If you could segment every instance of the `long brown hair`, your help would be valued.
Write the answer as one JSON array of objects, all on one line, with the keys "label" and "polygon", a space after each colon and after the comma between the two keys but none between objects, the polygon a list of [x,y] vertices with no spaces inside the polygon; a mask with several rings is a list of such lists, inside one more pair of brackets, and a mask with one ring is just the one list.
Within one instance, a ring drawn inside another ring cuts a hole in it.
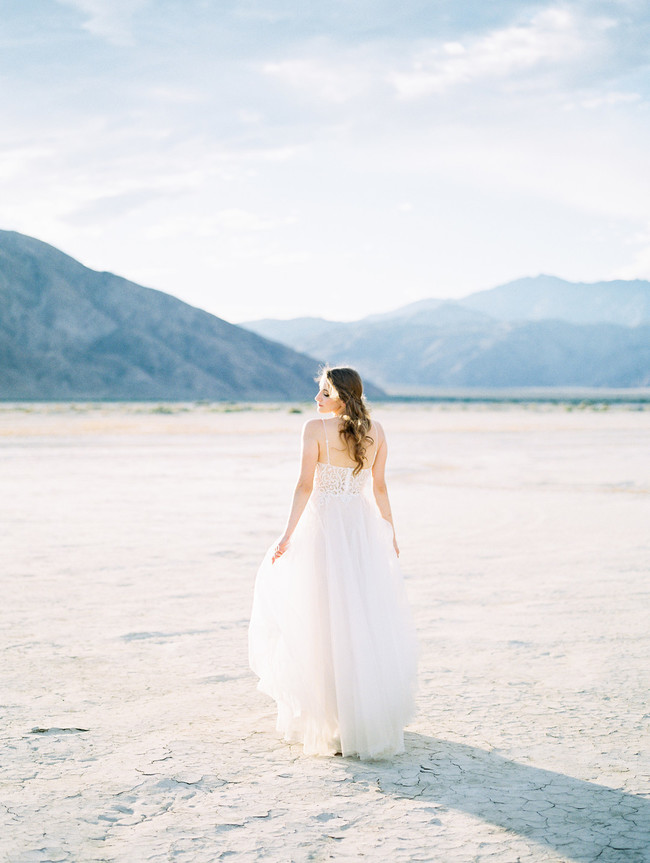
[{"label": "long brown hair", "polygon": [[330,367],[326,366],[321,370],[319,381],[327,380],[333,392],[331,394],[338,397],[345,405],[344,411],[341,417],[342,423],[339,433],[347,445],[348,451],[356,463],[352,474],[357,475],[364,467],[364,461],[367,448],[374,443],[373,438],[368,434],[371,427],[371,422],[368,409],[363,396],[363,385],[361,377],[356,370],[348,367]]}]

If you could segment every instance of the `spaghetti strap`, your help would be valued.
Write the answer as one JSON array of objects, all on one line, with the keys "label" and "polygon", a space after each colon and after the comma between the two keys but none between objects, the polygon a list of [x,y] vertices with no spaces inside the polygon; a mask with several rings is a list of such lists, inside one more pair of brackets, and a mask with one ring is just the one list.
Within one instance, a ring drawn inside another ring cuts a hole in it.
[{"label": "spaghetti strap", "polygon": [[327,463],[330,464],[330,458],[329,443],[327,434],[326,425],[324,418],[321,418],[322,424],[323,422],[323,427],[325,436],[327,455]]},{"label": "spaghetti strap", "polygon": [[[371,470],[374,466],[379,446],[379,444],[377,440],[375,440],[375,453],[374,451],[373,459],[371,465]],[[376,427],[375,430],[375,437],[377,437],[376,432]]]}]

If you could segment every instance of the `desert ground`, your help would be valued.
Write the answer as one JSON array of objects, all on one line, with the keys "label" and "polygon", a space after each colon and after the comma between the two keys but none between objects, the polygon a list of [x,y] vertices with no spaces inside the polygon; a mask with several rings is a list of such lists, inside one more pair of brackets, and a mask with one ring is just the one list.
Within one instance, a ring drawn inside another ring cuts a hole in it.
[{"label": "desert ground", "polygon": [[296,477],[301,425],[313,414],[310,406],[4,404],[0,406],[1,626],[0,860],[20,863],[108,861],[161,863],[371,861],[643,863],[650,860],[650,410],[623,406],[432,404],[375,406],[390,443],[388,478],[407,586],[420,641],[418,712],[406,735],[406,752],[390,761],[308,757],[276,737],[273,702],[259,692],[247,664],[247,627],[255,573],[266,549],[282,531]]}]

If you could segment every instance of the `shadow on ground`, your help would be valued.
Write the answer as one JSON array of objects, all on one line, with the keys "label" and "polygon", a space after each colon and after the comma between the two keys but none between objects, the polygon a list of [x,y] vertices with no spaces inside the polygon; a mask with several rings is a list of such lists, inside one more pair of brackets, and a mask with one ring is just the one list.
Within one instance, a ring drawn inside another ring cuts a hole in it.
[{"label": "shadow on ground", "polygon": [[565,858],[582,863],[613,863],[648,863],[650,859],[650,799],[574,778],[568,775],[512,761],[494,752],[463,744],[407,732],[405,736],[406,753],[391,762],[360,762],[345,759],[343,763],[354,775],[354,781],[378,785],[384,794],[429,801],[443,808],[460,810],[555,851]]}]

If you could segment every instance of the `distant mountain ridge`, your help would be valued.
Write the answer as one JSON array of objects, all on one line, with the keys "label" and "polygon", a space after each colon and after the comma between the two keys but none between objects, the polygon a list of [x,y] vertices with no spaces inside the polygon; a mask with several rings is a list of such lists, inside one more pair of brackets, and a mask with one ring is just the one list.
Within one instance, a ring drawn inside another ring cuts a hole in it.
[{"label": "distant mountain ridge", "polygon": [[[635,326],[650,322],[650,280],[620,280],[589,283],[573,283],[548,274],[534,277],[526,277],[458,299],[429,299],[419,300],[386,313],[371,315],[361,319],[367,322],[399,318],[405,319],[432,313],[442,308],[473,311],[498,320],[516,321],[527,320],[561,320],[575,324],[611,323],[626,326]],[[257,322],[243,323],[247,327]],[[310,318],[313,324],[320,319]]]},{"label": "distant mountain ridge", "polygon": [[12,231],[0,231],[0,398],[44,400],[75,399],[267,400],[311,398],[314,390],[313,378],[318,361],[189,305],[165,293],[146,288],[112,274],[93,271],[48,244]]},{"label": "distant mountain ridge", "polygon": [[329,363],[349,362],[390,391],[399,392],[401,387],[497,387],[575,386],[592,387],[650,387],[650,282],[640,280],[573,284],[549,275],[519,280],[454,301],[434,299],[418,301],[388,313],[373,315],[354,322],[337,322],[318,319],[266,320],[248,322],[242,325],[308,354],[325,354]]},{"label": "distant mountain ridge", "polygon": [[577,324],[611,323],[626,326],[636,326],[650,322],[650,282],[642,280],[620,280],[591,283],[573,283],[550,275],[540,275],[533,278],[524,278],[487,290],[474,293],[458,301],[463,307],[485,313],[496,319],[512,321],[523,320],[560,320]]}]

